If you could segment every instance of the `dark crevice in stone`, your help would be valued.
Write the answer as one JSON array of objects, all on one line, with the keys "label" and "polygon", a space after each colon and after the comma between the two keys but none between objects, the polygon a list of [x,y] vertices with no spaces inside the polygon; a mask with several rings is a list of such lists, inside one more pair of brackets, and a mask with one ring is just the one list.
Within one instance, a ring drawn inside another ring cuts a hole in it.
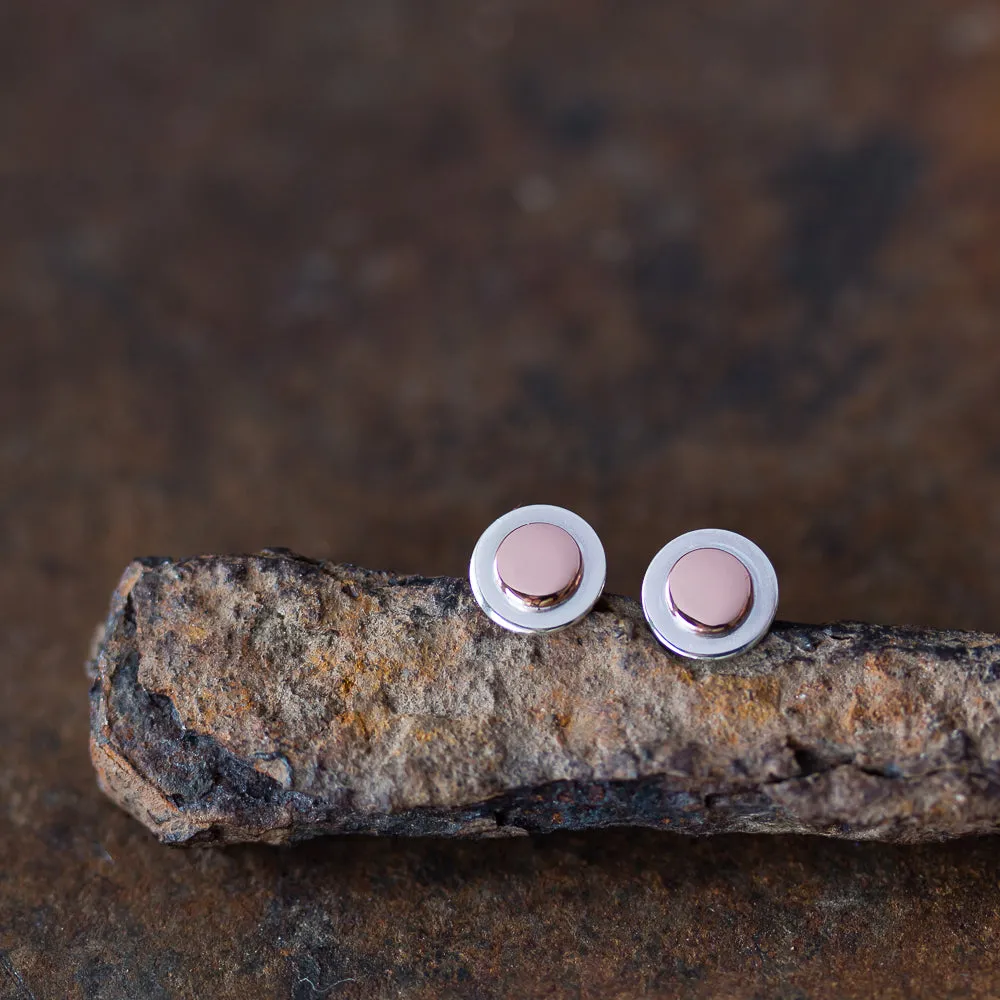
[{"label": "dark crevice in stone", "polygon": [[807,748],[801,747],[793,751],[794,758],[800,772],[800,776],[805,777],[822,772],[829,769],[828,763],[819,755]]},{"label": "dark crevice in stone", "polygon": [[854,766],[861,772],[871,776],[888,779],[898,779],[906,777],[901,768],[894,764],[887,764],[880,767],[855,764]]},{"label": "dark crevice in stone", "polygon": [[172,701],[161,693],[147,691],[138,681],[139,656],[135,650],[126,648],[119,657],[113,671],[108,708],[119,749],[137,771],[153,784],[182,811],[226,811],[238,816],[256,809],[255,822],[270,818],[276,824],[281,819],[280,808],[306,797],[282,789],[277,782],[227,750],[213,738],[183,729]]}]

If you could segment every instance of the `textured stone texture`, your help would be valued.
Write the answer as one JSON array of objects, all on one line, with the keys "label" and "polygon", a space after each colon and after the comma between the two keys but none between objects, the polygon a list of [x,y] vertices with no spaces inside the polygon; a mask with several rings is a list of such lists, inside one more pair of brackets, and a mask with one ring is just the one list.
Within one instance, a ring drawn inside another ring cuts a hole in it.
[{"label": "textured stone texture", "polygon": [[498,836],[615,825],[649,826],[683,833],[810,832],[854,839],[917,841],[995,831],[1000,821],[1000,636],[840,623],[828,626],[779,625],[751,652],[722,663],[696,664],[667,655],[650,635],[636,602],[609,595],[576,627],[545,637],[513,635],[486,620],[462,580],[399,577],[269,551],[260,555],[135,562],[117,589],[105,633],[92,663],[92,753],[104,791],[168,843],[283,842],[328,832]]},{"label": "textured stone texture", "polygon": [[610,555],[608,590],[636,597],[647,561],[666,539],[704,523],[730,527],[759,541],[781,574],[783,618],[812,622],[843,618],[990,631],[1000,628],[1000,350],[999,34],[993,5],[945,0],[714,0],[705,4],[403,0],[220,0],[199,4],[94,0],[81,4],[0,3],[0,996],[5,1000],[488,998],[804,1000],[950,998],[993,1000],[1000,994],[1000,837],[911,846],[752,834],[689,839],[635,828],[482,841],[332,836],[278,850],[253,844],[208,851],[170,851],[96,789],[80,665],[121,569],[138,553],[255,552],[272,543],[359,565],[461,577],[478,534],[502,511],[539,500],[573,507],[598,529]]}]

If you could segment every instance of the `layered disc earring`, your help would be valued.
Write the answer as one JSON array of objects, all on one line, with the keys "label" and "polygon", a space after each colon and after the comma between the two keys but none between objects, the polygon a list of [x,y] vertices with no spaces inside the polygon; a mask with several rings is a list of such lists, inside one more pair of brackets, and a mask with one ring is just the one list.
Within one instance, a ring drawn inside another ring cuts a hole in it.
[{"label": "layered disc earring", "polygon": [[523,633],[555,631],[577,622],[589,612],[603,590],[606,573],[605,553],[597,533],[582,517],[562,507],[540,504],[517,508],[494,521],[483,533],[475,546],[470,563],[470,582],[474,596],[485,613],[497,624],[508,630]]},{"label": "layered disc earring", "polygon": [[712,659],[725,658],[745,651],[757,643],[768,631],[776,613],[778,597],[777,579],[773,566],[763,551],[752,541],[734,532],[718,529],[701,529],[686,533],[672,540],[656,554],[647,569],[642,586],[642,604],[647,621],[659,641],[671,651],[686,657]]}]

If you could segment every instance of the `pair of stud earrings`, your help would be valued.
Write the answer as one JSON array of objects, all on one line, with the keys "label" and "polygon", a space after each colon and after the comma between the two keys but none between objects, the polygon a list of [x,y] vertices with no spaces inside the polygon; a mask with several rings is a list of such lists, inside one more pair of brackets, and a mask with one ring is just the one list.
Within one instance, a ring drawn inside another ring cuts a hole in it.
[{"label": "pair of stud earrings", "polygon": [[[652,558],[642,584],[642,603],[645,617],[657,639],[672,652],[691,658],[714,659],[732,656],[751,648],[766,634],[775,616],[778,598],[777,578],[770,560],[755,543],[736,533],[716,528],[691,531],[670,541]],[[477,541],[470,563],[470,583],[477,602],[493,621],[507,630],[524,633],[549,632],[565,628],[586,616],[603,591],[606,573],[605,552],[597,533],[583,518],[564,508],[548,505],[532,505],[515,509],[494,521]]]}]

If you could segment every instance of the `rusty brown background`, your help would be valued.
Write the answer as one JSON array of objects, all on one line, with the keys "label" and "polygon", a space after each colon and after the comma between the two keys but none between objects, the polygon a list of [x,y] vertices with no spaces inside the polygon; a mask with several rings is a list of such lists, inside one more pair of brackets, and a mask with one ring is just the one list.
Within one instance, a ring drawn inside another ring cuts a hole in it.
[{"label": "rusty brown background", "polygon": [[991,2],[742,0],[722,3],[316,0],[183,4],[98,1],[0,5],[0,998],[344,997],[983,998],[1000,995],[998,840],[909,848],[785,838],[691,839],[631,831],[482,843],[340,839],[284,850],[169,851],[99,795],[87,755],[86,646],[121,569],[134,554],[256,550],[268,544],[405,572],[461,574],[480,529],[514,503],[548,501],[575,507],[601,531],[610,557],[609,588],[635,595],[650,555],[678,531],[713,523],[749,533],[772,555],[783,583],[782,618],[815,621],[841,617],[991,629],[1000,623],[1000,8]]}]

